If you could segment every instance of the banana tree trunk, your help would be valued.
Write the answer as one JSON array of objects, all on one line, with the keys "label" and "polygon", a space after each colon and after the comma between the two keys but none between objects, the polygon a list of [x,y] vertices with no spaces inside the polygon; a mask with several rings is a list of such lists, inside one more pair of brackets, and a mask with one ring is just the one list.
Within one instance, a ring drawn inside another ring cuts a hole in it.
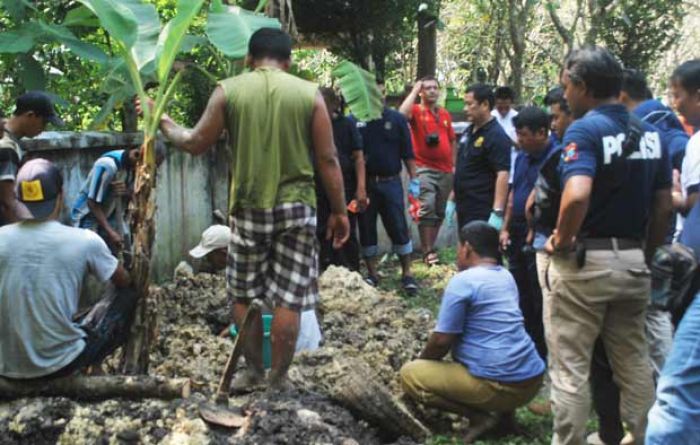
[{"label": "banana tree trunk", "polygon": [[155,236],[155,185],[156,173],[155,150],[155,137],[146,136],[144,140],[142,155],[137,167],[135,181],[134,194],[131,204],[131,230],[133,242],[132,247],[133,258],[130,272],[133,284],[139,295],[136,311],[129,338],[123,350],[122,371],[126,374],[147,374],[148,370],[150,346],[155,337],[157,328],[155,314],[156,306],[149,295],[150,273],[150,264],[153,243]]}]

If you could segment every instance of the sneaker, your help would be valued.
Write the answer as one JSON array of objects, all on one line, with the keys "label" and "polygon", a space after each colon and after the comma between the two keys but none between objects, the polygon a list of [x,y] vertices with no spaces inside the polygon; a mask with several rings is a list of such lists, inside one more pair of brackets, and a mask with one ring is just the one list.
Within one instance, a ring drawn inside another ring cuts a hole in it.
[{"label": "sneaker", "polygon": [[401,280],[402,286],[404,291],[408,294],[412,296],[417,294],[419,287],[414,277],[410,276],[404,276]]},{"label": "sneaker", "polygon": [[[594,432],[587,436],[586,441],[587,445],[606,445],[600,437],[598,432]],[[619,445],[634,445],[634,438],[631,433],[627,432],[621,441]]]},{"label": "sneaker", "polygon": [[373,287],[377,287],[379,283],[379,278],[375,276],[371,275],[367,275],[364,280],[366,283]]}]

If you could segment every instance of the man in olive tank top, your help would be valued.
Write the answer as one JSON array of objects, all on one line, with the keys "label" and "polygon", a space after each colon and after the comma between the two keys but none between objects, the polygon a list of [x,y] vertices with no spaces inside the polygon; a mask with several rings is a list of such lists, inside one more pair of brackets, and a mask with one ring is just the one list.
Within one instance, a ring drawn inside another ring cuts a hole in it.
[{"label": "man in olive tank top", "polygon": [[[224,130],[228,131],[232,177],[230,191],[231,236],[228,251],[227,288],[235,322],[240,325],[250,303],[255,299],[269,299],[275,307],[271,330],[272,348],[272,367],[269,377],[270,386],[282,384],[292,358],[299,327],[299,312],[314,307],[318,299],[318,242],[315,236],[316,220],[313,157],[331,206],[327,235],[338,249],[348,239],[349,231],[342,177],[333,140],[330,117],[317,85],[286,73],[291,63],[291,38],[281,30],[262,28],[251,36],[246,62],[250,71],[220,82],[212,94],[204,114],[193,129],[182,128],[165,114],[159,125],[165,136],[176,146],[194,155],[202,154],[215,145]],[[262,358],[262,321],[256,320],[246,348],[247,371],[233,384],[243,390],[264,382]]]}]

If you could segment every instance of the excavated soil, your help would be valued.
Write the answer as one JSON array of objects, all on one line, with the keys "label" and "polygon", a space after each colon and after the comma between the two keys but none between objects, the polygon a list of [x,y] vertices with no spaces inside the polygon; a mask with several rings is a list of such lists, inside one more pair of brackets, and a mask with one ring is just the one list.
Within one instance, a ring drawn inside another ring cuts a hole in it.
[{"label": "excavated soil", "polygon": [[[208,426],[198,415],[198,405],[211,399],[232,346],[232,340],[215,335],[228,324],[230,309],[227,303],[224,276],[200,274],[195,277],[183,277],[156,290],[154,295],[158,308],[158,339],[152,348],[150,373],[170,377],[190,377],[194,394],[189,399],[168,401],[152,400],[133,401],[110,400],[98,403],[77,402],[63,398],[33,398],[0,403],[0,444],[207,444],[378,444],[393,440],[403,444],[414,443],[406,438],[387,437],[324,394],[333,394],[331,363],[339,357],[364,360],[376,375],[371,376],[395,396],[402,394],[397,379],[400,367],[419,353],[434,322],[428,310],[408,309],[396,294],[380,292],[364,283],[360,275],[332,266],[320,279],[321,304],[318,311],[324,338],[320,349],[298,355],[290,372],[295,389],[283,392],[260,392],[230,399],[229,404],[246,416],[245,425],[237,430]],[[119,358],[115,357],[106,364],[107,371],[113,370]]]}]

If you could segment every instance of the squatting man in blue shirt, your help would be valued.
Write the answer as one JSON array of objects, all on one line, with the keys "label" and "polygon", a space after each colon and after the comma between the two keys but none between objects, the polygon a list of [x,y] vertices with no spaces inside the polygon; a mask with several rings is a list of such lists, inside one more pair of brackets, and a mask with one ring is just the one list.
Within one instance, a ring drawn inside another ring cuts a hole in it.
[{"label": "squatting man in blue shirt", "polygon": [[[403,389],[410,398],[423,404],[466,416],[470,421],[470,428],[463,441],[470,443],[487,430],[499,425],[499,431],[513,431],[514,425],[513,411],[531,401],[541,387],[545,366],[525,328],[519,305],[518,290],[514,279],[508,270],[499,265],[499,232],[485,221],[474,221],[462,227],[459,234],[460,240],[457,257],[458,274],[451,279],[443,296],[436,326],[418,360],[407,363],[400,371]],[[451,351],[453,361],[442,360]]]}]

